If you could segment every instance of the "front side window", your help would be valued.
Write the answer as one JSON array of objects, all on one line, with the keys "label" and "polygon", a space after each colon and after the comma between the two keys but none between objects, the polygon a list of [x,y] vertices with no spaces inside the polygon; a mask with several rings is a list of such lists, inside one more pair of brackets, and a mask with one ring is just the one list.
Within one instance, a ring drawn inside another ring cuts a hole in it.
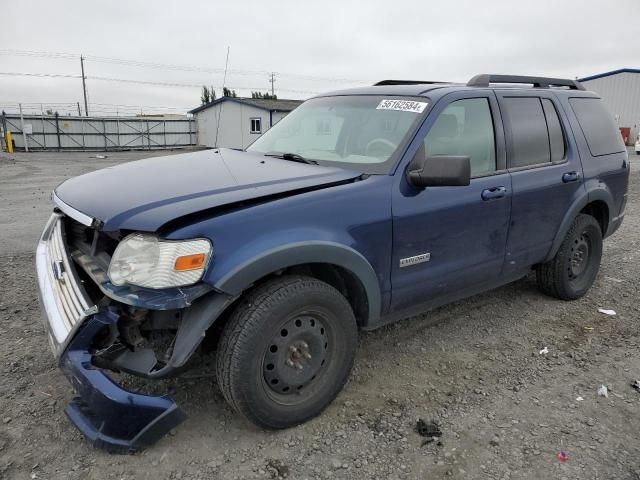
[{"label": "front side window", "polygon": [[260,134],[261,132],[261,118],[251,118],[250,121],[250,133],[255,134]]},{"label": "front side window", "polygon": [[349,96],[320,97],[308,100],[291,112],[246,149],[258,153],[292,153],[317,162],[345,166],[349,165],[366,173],[387,173],[402,150],[401,146],[406,144],[428,111],[429,99],[424,97],[393,97],[374,95],[353,95]]},{"label": "front side window", "polygon": [[493,121],[488,100],[487,98],[473,98],[453,101],[438,117],[424,140],[425,152],[428,157],[440,155],[470,156],[471,176],[479,176],[495,171],[496,167],[495,139]]}]

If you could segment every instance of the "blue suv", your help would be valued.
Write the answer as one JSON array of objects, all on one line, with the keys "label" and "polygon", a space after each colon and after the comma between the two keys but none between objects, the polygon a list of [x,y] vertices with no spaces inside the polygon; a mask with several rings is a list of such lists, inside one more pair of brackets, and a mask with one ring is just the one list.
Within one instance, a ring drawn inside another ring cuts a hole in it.
[{"label": "blue suv", "polygon": [[599,97],[572,80],[479,74],[466,84],[387,80],[370,87],[333,92],[307,100],[244,151],[216,149],[133,162],[70,179],[53,191],[55,207],[36,251],[39,289],[52,350],[78,395],[65,408],[70,420],[96,445],[121,453],[146,447],[185,418],[170,396],[149,396],[124,390],[106,375],[107,369],[155,379],[181,373],[198,347],[216,350],[216,379],[225,398],[234,409],[262,428],[288,428],[318,415],[342,389],[353,364],[359,329],[374,329],[395,320],[520,279],[534,270],[541,291],[565,301],[580,298],[589,290],[599,270],[603,239],[616,231],[623,220],[629,174],[628,154],[613,120]]}]

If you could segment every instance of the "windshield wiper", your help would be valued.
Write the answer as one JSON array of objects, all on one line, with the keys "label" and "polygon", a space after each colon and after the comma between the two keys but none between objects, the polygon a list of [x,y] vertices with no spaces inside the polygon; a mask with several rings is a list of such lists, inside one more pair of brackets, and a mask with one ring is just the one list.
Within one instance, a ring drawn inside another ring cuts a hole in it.
[{"label": "windshield wiper", "polygon": [[268,156],[301,163],[316,165],[318,165],[318,162],[314,160],[306,158],[300,155],[295,153],[285,152],[269,152],[264,154],[264,156]]}]

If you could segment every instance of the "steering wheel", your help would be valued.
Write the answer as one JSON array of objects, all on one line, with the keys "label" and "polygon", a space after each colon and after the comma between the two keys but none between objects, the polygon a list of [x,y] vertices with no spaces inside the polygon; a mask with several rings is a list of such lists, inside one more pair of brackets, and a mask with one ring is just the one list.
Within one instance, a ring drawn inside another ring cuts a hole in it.
[{"label": "steering wheel", "polygon": [[370,150],[372,150],[374,145],[380,145],[384,147],[388,147],[390,149],[390,153],[396,149],[397,145],[388,140],[384,138],[375,138],[368,142],[365,148],[365,154],[371,157]]}]

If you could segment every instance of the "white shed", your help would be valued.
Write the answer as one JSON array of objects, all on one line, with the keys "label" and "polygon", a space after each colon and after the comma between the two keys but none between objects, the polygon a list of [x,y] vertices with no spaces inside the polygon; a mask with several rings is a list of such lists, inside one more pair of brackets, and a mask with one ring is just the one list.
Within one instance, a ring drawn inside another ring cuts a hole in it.
[{"label": "white shed", "polygon": [[615,118],[625,137],[625,130],[629,128],[627,143],[632,143],[640,132],[640,69],[623,68],[578,79],[586,88],[599,94]]},{"label": "white shed", "polygon": [[252,143],[302,102],[298,100],[281,100],[227,97],[223,97],[189,111],[195,116],[198,141],[199,145],[211,147],[222,147],[244,149]]}]

